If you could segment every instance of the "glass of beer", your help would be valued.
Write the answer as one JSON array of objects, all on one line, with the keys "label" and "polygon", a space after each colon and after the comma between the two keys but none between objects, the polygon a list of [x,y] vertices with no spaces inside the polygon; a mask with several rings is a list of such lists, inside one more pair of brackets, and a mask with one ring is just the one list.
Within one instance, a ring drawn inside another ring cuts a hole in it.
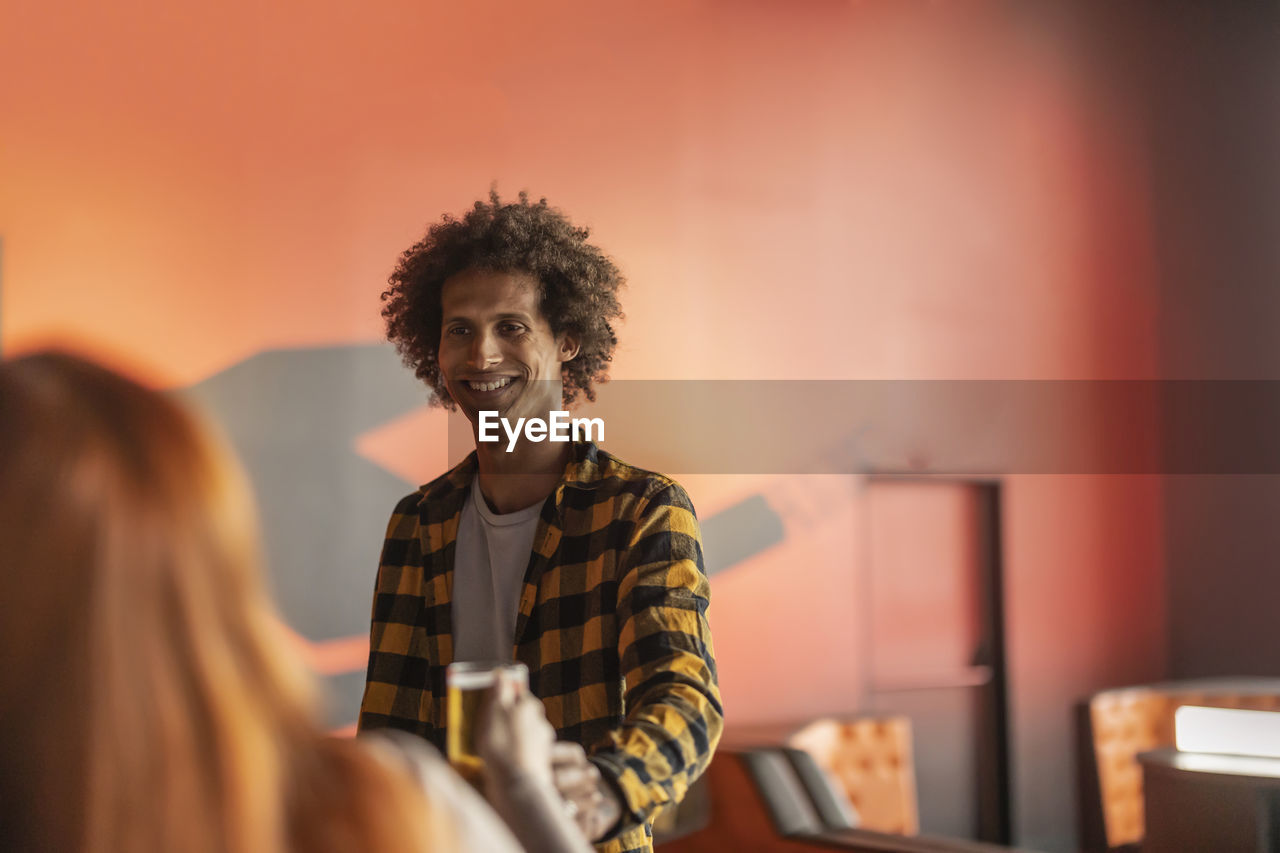
[{"label": "glass of beer", "polygon": [[512,683],[522,690],[528,687],[528,671],[524,664],[511,662],[477,661],[451,663],[446,670],[447,692],[447,758],[457,771],[474,784],[479,784],[483,765],[476,748],[476,727],[483,708],[495,697],[501,684]]}]

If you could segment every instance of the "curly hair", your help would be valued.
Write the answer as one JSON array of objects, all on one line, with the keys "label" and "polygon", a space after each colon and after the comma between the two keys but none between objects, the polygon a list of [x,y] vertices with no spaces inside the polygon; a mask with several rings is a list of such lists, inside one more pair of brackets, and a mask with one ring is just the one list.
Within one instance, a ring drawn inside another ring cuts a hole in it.
[{"label": "curly hair", "polygon": [[576,357],[562,365],[564,404],[574,403],[579,394],[594,402],[594,383],[607,381],[607,366],[618,343],[612,322],[623,317],[617,294],[624,281],[619,269],[599,248],[587,242],[589,229],[574,226],[562,212],[549,206],[545,198],[533,204],[522,190],[517,203],[502,203],[495,188],[490,191],[488,203],[479,200],[460,220],[446,213],[421,240],[403,253],[381,296],[388,337],[405,362],[434,392],[434,402],[452,410],[457,407],[447,392],[438,359],[442,320],[441,292],[447,278],[469,269],[531,275],[539,282],[539,306],[554,335],[573,334],[581,347]]}]

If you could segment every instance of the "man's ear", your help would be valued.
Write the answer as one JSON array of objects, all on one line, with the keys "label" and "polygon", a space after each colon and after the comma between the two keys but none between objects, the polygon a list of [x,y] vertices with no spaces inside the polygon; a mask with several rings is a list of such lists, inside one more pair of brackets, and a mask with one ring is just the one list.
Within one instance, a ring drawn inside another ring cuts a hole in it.
[{"label": "man's ear", "polygon": [[561,338],[559,346],[559,359],[562,363],[570,361],[577,357],[580,351],[580,344],[578,338],[571,333],[565,333]]}]

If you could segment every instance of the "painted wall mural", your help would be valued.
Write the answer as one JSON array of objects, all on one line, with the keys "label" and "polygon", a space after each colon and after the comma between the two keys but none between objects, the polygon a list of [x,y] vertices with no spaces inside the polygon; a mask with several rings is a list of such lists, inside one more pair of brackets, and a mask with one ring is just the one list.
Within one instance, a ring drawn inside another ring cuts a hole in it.
[{"label": "painted wall mural", "polygon": [[[181,392],[220,424],[250,474],[259,507],[267,566],[276,600],[296,636],[300,656],[327,681],[327,714],[332,726],[344,732],[353,728],[368,655],[368,613],[380,544],[392,505],[401,497],[444,470],[443,466],[414,478],[383,467],[375,460],[383,455],[403,462],[445,436],[416,432],[404,438],[384,426],[422,408],[425,391],[388,344],[266,351],[221,371]],[[709,573],[714,575],[782,541],[782,521],[765,499],[753,494],[702,520]]]}]

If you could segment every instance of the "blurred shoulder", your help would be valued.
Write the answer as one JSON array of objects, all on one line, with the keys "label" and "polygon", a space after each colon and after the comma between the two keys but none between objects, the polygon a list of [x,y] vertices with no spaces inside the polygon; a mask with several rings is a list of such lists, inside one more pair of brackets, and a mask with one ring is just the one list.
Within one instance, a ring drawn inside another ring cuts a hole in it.
[{"label": "blurred shoulder", "polygon": [[452,769],[436,748],[421,737],[397,729],[380,729],[358,738],[358,742],[384,763],[408,773],[418,784],[436,812],[448,814],[453,820],[453,830],[459,843],[456,849],[494,851],[498,853],[520,853],[522,848],[498,815],[476,791]]}]

